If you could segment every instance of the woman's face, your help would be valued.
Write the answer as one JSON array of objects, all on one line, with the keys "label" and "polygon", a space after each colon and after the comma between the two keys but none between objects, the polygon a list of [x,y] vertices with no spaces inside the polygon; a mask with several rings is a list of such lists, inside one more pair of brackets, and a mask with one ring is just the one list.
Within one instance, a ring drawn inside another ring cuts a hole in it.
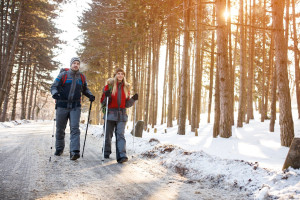
[{"label": "woman's face", "polygon": [[124,73],[122,72],[118,72],[116,75],[118,82],[121,82],[124,78]]}]

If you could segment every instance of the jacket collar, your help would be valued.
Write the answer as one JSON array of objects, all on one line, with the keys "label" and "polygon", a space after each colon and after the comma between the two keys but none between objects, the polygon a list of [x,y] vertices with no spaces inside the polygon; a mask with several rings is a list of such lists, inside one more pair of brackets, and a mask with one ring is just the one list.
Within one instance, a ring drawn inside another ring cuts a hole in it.
[{"label": "jacket collar", "polygon": [[79,73],[79,69],[78,71],[74,71],[71,69],[69,70],[71,75],[74,75],[75,73],[75,75]]}]

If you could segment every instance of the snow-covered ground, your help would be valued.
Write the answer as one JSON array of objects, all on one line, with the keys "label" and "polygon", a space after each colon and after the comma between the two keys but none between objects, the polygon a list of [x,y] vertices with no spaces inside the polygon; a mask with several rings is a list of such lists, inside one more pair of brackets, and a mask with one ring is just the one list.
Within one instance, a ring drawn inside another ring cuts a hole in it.
[{"label": "snow-covered ground", "polygon": [[[177,126],[174,121],[174,127],[168,128],[165,134],[166,124],[155,126],[157,133],[152,129],[148,132],[144,131],[142,138],[133,138],[130,134],[132,123],[128,121],[128,128],[126,133],[128,156],[138,156],[151,159],[158,159],[163,166],[169,168],[193,181],[210,180],[212,184],[230,190],[234,188],[250,192],[255,199],[300,199],[300,169],[294,169],[290,168],[285,171],[281,171],[289,148],[280,146],[280,134],[278,120],[276,121],[275,132],[269,132],[269,121],[261,122],[259,116],[255,116],[255,120],[250,121],[250,124],[244,124],[244,128],[237,128],[233,126],[232,133],[232,137],[227,139],[223,138],[212,138],[213,123],[207,124],[203,114],[197,136],[190,131],[190,125],[186,129],[186,135],[177,135]],[[88,132],[88,137],[102,137],[103,133],[102,126],[89,125]],[[18,121],[16,122],[10,122],[0,123],[0,126],[5,128],[15,126],[21,123],[26,123],[29,121]],[[295,137],[300,137],[299,120],[294,117]],[[81,123],[81,129],[85,129],[86,125]],[[297,116],[296,113],[292,116]]]}]

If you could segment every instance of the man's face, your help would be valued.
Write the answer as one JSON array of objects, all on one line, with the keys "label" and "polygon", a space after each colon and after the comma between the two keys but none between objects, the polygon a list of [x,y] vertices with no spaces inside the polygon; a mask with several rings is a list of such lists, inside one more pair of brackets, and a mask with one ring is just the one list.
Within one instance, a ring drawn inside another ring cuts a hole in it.
[{"label": "man's face", "polygon": [[80,62],[78,61],[74,61],[71,66],[71,69],[74,71],[78,71],[80,66]]}]

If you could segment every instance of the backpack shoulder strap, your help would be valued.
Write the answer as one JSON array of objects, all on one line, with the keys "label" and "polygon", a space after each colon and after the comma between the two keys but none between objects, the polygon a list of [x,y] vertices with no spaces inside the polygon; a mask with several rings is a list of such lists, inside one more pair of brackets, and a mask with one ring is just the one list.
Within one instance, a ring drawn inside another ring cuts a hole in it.
[{"label": "backpack shoulder strap", "polygon": [[62,87],[64,85],[67,79],[67,73],[64,73],[62,76]]},{"label": "backpack shoulder strap", "polygon": [[80,74],[83,86],[85,83],[85,77],[81,72]]},{"label": "backpack shoulder strap", "polygon": [[62,68],[60,71],[60,73],[63,73],[61,81],[62,81],[62,87],[64,85],[67,79],[67,71],[69,71],[69,68]]}]

